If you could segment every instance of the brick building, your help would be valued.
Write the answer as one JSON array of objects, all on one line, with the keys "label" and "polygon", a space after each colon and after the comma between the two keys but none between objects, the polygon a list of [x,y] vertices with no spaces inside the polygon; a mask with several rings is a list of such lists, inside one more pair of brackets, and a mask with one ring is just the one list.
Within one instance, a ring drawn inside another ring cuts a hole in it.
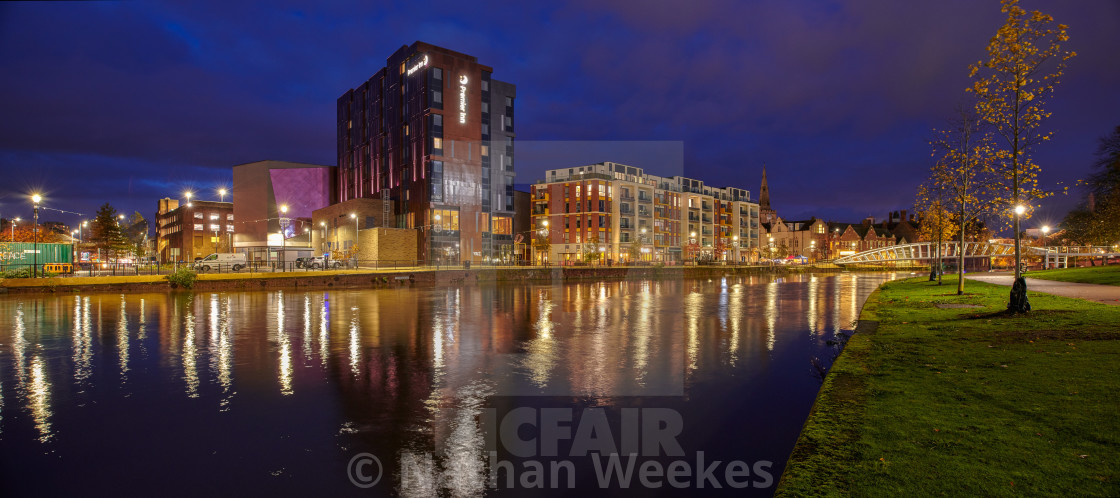
[{"label": "brick building", "polygon": [[371,199],[381,202],[393,217],[387,227],[418,230],[418,260],[482,261],[513,256],[514,173],[514,118],[515,86],[492,78],[493,68],[478,63],[476,57],[421,42],[398,49],[370,79],[343,94],[337,101],[337,136],[338,168],[331,203],[340,203],[356,199]]},{"label": "brick building", "polygon": [[190,262],[216,252],[231,252],[232,238],[235,230],[233,206],[233,202],[204,201],[198,200],[182,203],[176,199],[165,198],[159,200],[156,215],[156,251],[161,262],[185,261]]},{"label": "brick building", "polygon": [[537,253],[536,262],[573,262],[590,259],[620,262],[645,261],[669,263],[698,260],[745,262],[757,259],[759,205],[751,201],[749,191],[732,187],[717,188],[704,185],[702,181],[679,176],[662,177],[645,173],[641,168],[610,162],[603,162],[587,166],[547,170],[545,179],[532,186],[532,227],[540,233],[548,233],[549,254]]}]

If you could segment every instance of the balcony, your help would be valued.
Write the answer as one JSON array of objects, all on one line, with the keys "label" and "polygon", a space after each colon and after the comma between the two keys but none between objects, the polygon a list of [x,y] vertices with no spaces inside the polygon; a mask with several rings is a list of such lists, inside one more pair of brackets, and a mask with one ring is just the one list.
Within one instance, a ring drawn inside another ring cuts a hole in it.
[{"label": "balcony", "polygon": [[707,211],[711,211],[712,209],[712,204],[707,202],[703,202],[705,203],[702,203],[703,210]]},{"label": "balcony", "polygon": [[629,194],[623,193],[619,198],[623,201],[627,201],[632,202],[635,200],[633,196]]},{"label": "balcony", "polygon": [[693,214],[691,212],[688,217],[688,221],[691,223],[696,223],[700,221],[700,217]]},{"label": "balcony", "polygon": [[620,214],[625,215],[633,215],[634,213],[633,209],[625,205],[623,205],[620,209]]},{"label": "balcony", "polygon": [[545,215],[549,214],[549,210],[548,210],[547,206],[542,205],[538,205],[533,207],[532,212],[533,215]]},{"label": "balcony", "polygon": [[638,215],[641,217],[650,217],[652,213],[649,209],[645,209],[644,207],[640,207],[638,211]]},{"label": "balcony", "polygon": [[548,192],[537,192],[533,197],[533,202],[546,202],[549,200],[549,196]]},{"label": "balcony", "polygon": [[703,223],[712,223],[712,219],[710,216],[706,215],[705,214],[702,218]]},{"label": "balcony", "polygon": [[640,192],[638,198],[639,202],[647,202],[647,203],[652,201],[652,197],[644,192]]}]

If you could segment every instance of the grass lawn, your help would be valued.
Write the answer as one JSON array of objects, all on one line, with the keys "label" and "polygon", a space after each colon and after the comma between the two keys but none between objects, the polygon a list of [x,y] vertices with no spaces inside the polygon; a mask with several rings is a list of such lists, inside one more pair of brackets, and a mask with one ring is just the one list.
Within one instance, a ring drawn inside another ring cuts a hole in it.
[{"label": "grass lawn", "polygon": [[1026,277],[1050,280],[1071,282],[1086,283],[1109,285],[1120,285],[1120,266],[1114,265],[1112,266],[1107,266],[1031,271],[1026,274]]},{"label": "grass lawn", "polygon": [[[878,321],[875,332],[855,334],[828,375],[779,485],[778,495],[931,496],[1120,496],[1120,307],[1035,293],[1030,296],[1034,311],[1022,316],[1004,315],[1009,288],[967,281],[964,296],[955,296],[956,278],[947,276],[942,287],[919,278],[885,284],[865,304],[860,321]],[[938,303],[973,304],[983,308],[937,308]]]}]

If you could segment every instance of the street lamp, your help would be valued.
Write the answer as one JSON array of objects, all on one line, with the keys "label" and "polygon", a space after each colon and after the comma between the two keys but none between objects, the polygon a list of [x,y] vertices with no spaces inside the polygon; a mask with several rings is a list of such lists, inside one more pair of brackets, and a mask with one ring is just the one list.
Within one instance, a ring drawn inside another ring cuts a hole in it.
[{"label": "street lamp", "polygon": [[15,219],[10,221],[11,235],[11,242],[14,242],[14,228],[17,222],[21,221],[21,217],[16,217]]},{"label": "street lamp", "polygon": [[281,265],[282,271],[286,271],[286,268],[284,267],[285,257],[286,222],[287,220],[285,216],[288,210],[288,206],[284,204],[280,206],[281,216],[279,219],[281,242],[281,251],[278,259]]},{"label": "street lamp", "polygon": [[[1048,269],[1049,259],[1049,246],[1047,246],[1046,249],[1043,264],[1043,269]],[[1048,225],[1042,225],[1041,230],[1044,240],[1051,229]],[[1048,243],[1048,241],[1044,241],[1044,243]]]},{"label": "street lamp", "polygon": [[1020,223],[1020,217],[1024,214],[1026,210],[1025,206],[1019,204],[1014,206],[1013,213],[1014,211],[1015,253],[1015,279],[1018,280],[1021,276],[1021,239],[1019,231]]},{"label": "street lamp", "polygon": [[187,190],[184,194],[185,197],[187,202],[186,203],[187,207],[191,207],[192,206],[191,201],[191,197],[193,196],[193,192]]},{"label": "street lamp", "polygon": [[227,193],[227,190],[224,188],[220,188],[218,191],[220,197],[220,201],[224,203],[224,197]]},{"label": "street lamp", "polygon": [[354,221],[355,225],[355,235],[354,244],[352,248],[353,253],[351,259],[353,260],[355,268],[357,267],[357,249],[359,237],[358,235],[359,227],[358,217],[357,217],[356,213],[351,213],[350,216]]},{"label": "street lamp", "polygon": [[37,227],[39,206],[42,199],[40,195],[36,192],[31,198],[34,204],[34,213],[33,234],[34,242],[33,265],[33,273],[32,271],[33,278],[37,278],[37,271],[38,239],[38,225]]}]

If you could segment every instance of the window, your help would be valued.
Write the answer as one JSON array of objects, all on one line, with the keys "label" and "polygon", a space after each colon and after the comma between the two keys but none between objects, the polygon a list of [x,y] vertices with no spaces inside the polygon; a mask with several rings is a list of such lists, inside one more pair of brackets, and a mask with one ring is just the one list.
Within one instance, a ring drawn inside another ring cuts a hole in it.
[{"label": "window", "polygon": [[433,67],[431,71],[432,77],[433,79],[438,80],[442,80],[442,69],[437,67]]},{"label": "window", "polygon": [[194,218],[197,219],[204,219],[204,214],[201,212],[195,212],[194,214]]},{"label": "window", "polygon": [[204,229],[204,225],[202,224],[194,224],[194,230],[197,231],[201,231]]},{"label": "window", "polygon": [[511,97],[507,96],[505,98],[505,106],[508,107],[512,107],[513,105],[513,101]]},{"label": "window", "polygon": [[[446,209],[432,209],[431,214],[431,223],[434,229],[456,231],[460,229],[459,220],[459,213],[458,209],[444,208]],[[435,219],[438,215],[439,219]]]},{"label": "window", "polygon": [[481,126],[481,133],[484,135],[489,135],[489,125],[485,123],[484,122]]},{"label": "window", "polygon": [[481,107],[481,112],[484,113],[489,113],[489,103],[487,102],[482,102]]},{"label": "window", "polygon": [[232,225],[227,225],[226,227],[226,231],[231,233],[234,232],[234,226]]},{"label": "window", "polygon": [[220,231],[221,229],[220,225],[216,224],[211,224],[209,227],[211,231]]},{"label": "window", "polygon": [[433,114],[432,117],[433,122],[433,126],[441,127],[442,125],[442,115],[438,114]]},{"label": "window", "polygon": [[226,219],[229,221],[233,221],[234,219],[234,215],[232,214],[227,214],[227,215]]},{"label": "window", "polygon": [[489,154],[489,146],[484,144],[480,146],[481,155],[484,156],[488,156]]},{"label": "window", "polygon": [[432,101],[433,103],[442,104],[442,91],[437,90],[432,92]]},{"label": "window", "polygon": [[218,220],[220,219],[220,215],[217,213],[211,213],[209,217],[210,220]]},{"label": "window", "polygon": [[490,232],[490,213],[480,213],[480,232]]},{"label": "window", "polygon": [[512,235],[512,218],[507,216],[493,216],[493,234]]},{"label": "window", "polygon": [[490,90],[489,89],[489,82],[486,78],[481,81],[481,90],[485,92]]},{"label": "window", "polygon": [[436,138],[433,138],[433,149],[435,149],[442,150],[443,146],[443,139],[438,137],[434,137]]}]

